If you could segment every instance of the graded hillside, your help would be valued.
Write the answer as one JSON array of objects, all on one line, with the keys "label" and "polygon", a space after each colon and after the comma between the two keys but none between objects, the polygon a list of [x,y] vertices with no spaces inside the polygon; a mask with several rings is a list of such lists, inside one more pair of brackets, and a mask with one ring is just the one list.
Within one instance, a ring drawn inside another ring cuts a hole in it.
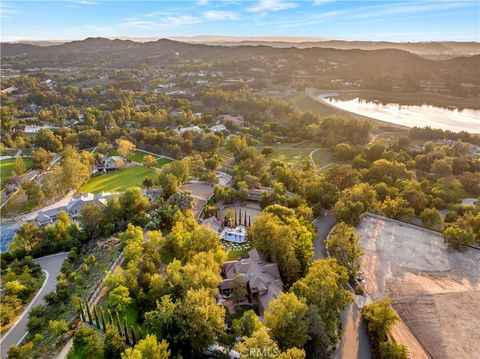
[{"label": "graded hillside", "polygon": [[394,307],[413,334],[434,359],[480,358],[480,318],[478,314],[480,310],[480,250],[470,248],[463,253],[448,248],[440,234],[390,220],[368,215],[361,222],[358,228],[358,234],[365,252],[362,258],[361,267],[365,275],[367,291],[373,300],[390,296]]}]

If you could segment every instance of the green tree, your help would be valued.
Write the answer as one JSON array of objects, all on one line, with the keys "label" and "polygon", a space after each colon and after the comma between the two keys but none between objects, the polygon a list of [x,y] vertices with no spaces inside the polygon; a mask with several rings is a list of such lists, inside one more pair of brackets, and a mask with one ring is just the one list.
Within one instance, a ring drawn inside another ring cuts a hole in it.
[{"label": "green tree", "polygon": [[355,278],[360,265],[359,261],[363,253],[363,249],[359,243],[359,239],[355,232],[355,228],[340,221],[336,226],[332,234],[325,243],[329,253],[332,257],[336,258],[338,262],[346,267],[349,273],[351,280]]},{"label": "green tree", "polygon": [[171,345],[174,353],[189,347],[187,325],[181,311],[182,303],[178,302],[173,302],[170,296],[168,295],[162,297],[157,302],[156,309],[145,313],[145,326],[147,331],[167,340]]},{"label": "green tree", "polygon": [[48,169],[55,157],[55,154],[48,151],[42,148],[37,149],[32,151],[33,163],[33,168],[42,171],[44,171]]},{"label": "green tree", "polygon": [[387,197],[382,204],[381,209],[382,211],[387,217],[399,220],[405,220],[409,222],[414,218],[415,214],[414,209],[410,207],[408,202],[404,199],[400,197],[394,198]]},{"label": "green tree", "polygon": [[408,355],[408,353],[407,349],[404,345],[391,342],[392,341],[384,341],[386,342],[381,342],[379,345],[379,353],[380,359],[407,359]]},{"label": "green tree", "polygon": [[423,225],[430,229],[437,230],[441,229],[443,225],[443,219],[440,213],[437,209],[433,208],[427,208],[420,214],[420,218],[422,221]]},{"label": "green tree", "polygon": [[318,260],[313,263],[305,277],[297,281],[291,288],[291,292],[295,293],[298,297],[306,300],[307,305],[316,305],[324,323],[327,335],[331,338],[337,337],[337,330],[341,322],[340,313],[348,302],[352,300],[350,292],[343,287],[348,281],[348,273],[346,268],[337,263],[336,259],[330,258],[331,259]]},{"label": "green tree", "polygon": [[99,228],[103,221],[103,211],[101,207],[97,204],[93,203],[88,203],[83,206],[81,210],[81,214],[79,219],[82,227],[85,231],[89,237],[94,237],[99,235]]},{"label": "green tree", "polygon": [[81,156],[72,146],[67,146],[62,153],[60,162],[58,178],[64,192],[71,189],[77,189],[89,179],[91,175],[91,170],[93,162],[91,157],[83,152]]},{"label": "green tree", "polygon": [[262,357],[267,357],[274,358],[279,356],[281,352],[274,340],[270,336],[267,328],[263,326],[252,333],[250,337],[245,337],[235,346],[235,350],[240,353],[242,358],[252,359]]},{"label": "green tree", "polygon": [[443,232],[445,242],[455,248],[460,250],[464,250],[470,245],[475,244],[475,237],[473,233],[467,229],[460,227],[456,224],[446,227]]},{"label": "green tree", "polygon": [[124,313],[128,305],[132,304],[132,298],[130,297],[128,288],[124,286],[119,286],[110,291],[108,298],[108,302],[109,308],[113,311],[120,313]]},{"label": "green tree", "polygon": [[248,294],[246,280],[242,275],[238,274],[237,274],[234,279],[233,285],[231,293],[231,298],[234,302],[238,303],[244,299]]},{"label": "green tree", "polygon": [[141,340],[132,348],[127,348],[121,356],[122,359],[166,359],[170,357],[170,352],[168,344],[165,340],[159,342],[155,335],[148,334],[145,338]]},{"label": "green tree", "polygon": [[390,298],[387,297],[383,300],[371,303],[362,307],[361,313],[366,322],[369,336],[374,346],[378,346],[382,342],[387,340],[391,330],[396,321],[400,318],[398,316],[391,306]]},{"label": "green tree", "polygon": [[136,146],[131,142],[129,140],[123,139],[117,139],[116,141],[118,148],[117,150],[120,155],[125,158],[129,158],[128,157],[131,153],[135,151]]},{"label": "green tree", "polygon": [[20,176],[21,175],[26,172],[26,167],[23,158],[19,157],[16,157],[15,160],[15,173]]},{"label": "green tree", "polygon": [[167,204],[174,206],[176,206],[183,212],[192,208],[193,202],[193,198],[190,192],[178,191],[177,191],[167,199]]},{"label": "green tree", "polygon": [[157,160],[154,156],[150,155],[145,155],[143,158],[142,162],[145,167],[153,167],[157,164]]},{"label": "green tree", "polygon": [[248,310],[243,313],[241,318],[233,320],[232,327],[234,333],[236,337],[250,337],[256,330],[260,329],[263,325],[256,314],[254,310]]},{"label": "green tree", "polygon": [[49,323],[49,328],[54,334],[57,337],[68,331],[68,322],[65,320],[50,320]]},{"label": "green tree", "polygon": [[89,359],[103,359],[103,349],[104,345],[103,340],[99,333],[94,329],[85,325],[81,325],[77,331],[74,337],[73,342],[73,346],[76,352],[80,352],[84,353],[84,358]]},{"label": "green tree", "polygon": [[194,352],[198,353],[217,340],[219,336],[223,331],[225,313],[224,308],[216,303],[216,298],[212,296],[208,290],[203,289],[197,290],[190,290],[186,293],[181,310],[184,316],[188,330],[191,345]]},{"label": "green tree", "polygon": [[295,347],[302,348],[309,338],[308,333],[308,326],[307,317],[308,307],[304,300],[300,300],[294,293],[283,293],[268,304],[270,305],[265,313],[265,324],[270,330],[272,338],[276,340],[282,350],[289,349]]},{"label": "green tree", "polygon": [[161,196],[162,194],[162,198],[167,199],[175,193],[176,193],[179,187],[179,182],[176,176],[171,173],[164,173],[162,172],[159,177],[159,183],[161,187],[162,191]]},{"label": "green tree", "polygon": [[50,152],[58,152],[62,150],[62,146],[61,137],[55,135],[48,129],[41,129],[37,134],[35,138],[34,142],[36,146],[44,149]]}]

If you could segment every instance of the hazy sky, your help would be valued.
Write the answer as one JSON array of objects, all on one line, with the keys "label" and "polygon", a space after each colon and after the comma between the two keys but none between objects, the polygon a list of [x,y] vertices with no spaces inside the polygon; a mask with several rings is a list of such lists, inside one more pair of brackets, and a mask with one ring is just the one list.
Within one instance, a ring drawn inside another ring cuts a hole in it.
[{"label": "hazy sky", "polygon": [[113,37],[118,36],[143,37],[189,36],[197,35],[276,36],[309,36],[339,39],[409,41],[440,40],[480,41],[480,0],[464,1],[445,0],[437,1],[428,0],[406,1],[385,0],[369,1],[301,0],[258,0],[246,1],[224,0],[170,1],[117,1],[87,0],[50,2],[44,1],[17,1],[1,0],[1,41],[60,39],[81,39],[91,36]]}]

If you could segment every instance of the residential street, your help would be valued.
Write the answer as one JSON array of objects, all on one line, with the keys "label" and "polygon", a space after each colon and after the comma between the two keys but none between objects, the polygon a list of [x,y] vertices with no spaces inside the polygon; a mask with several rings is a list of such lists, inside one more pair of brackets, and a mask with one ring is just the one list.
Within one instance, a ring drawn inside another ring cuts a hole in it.
[{"label": "residential street", "polygon": [[20,316],[17,321],[6,334],[2,336],[0,340],[1,352],[1,357],[5,357],[9,347],[22,341],[27,333],[28,314],[32,308],[39,304],[43,303],[45,295],[55,290],[57,281],[57,277],[60,271],[63,261],[67,258],[68,253],[63,252],[35,259],[35,262],[40,265],[46,276],[46,278],[41,288],[34,298],[26,307],[24,311]]},{"label": "residential street", "polygon": [[[344,330],[341,342],[338,348],[331,356],[332,359],[371,359],[371,353],[370,344],[365,324],[361,319],[360,313],[355,303],[348,303],[342,314],[343,330]],[[329,232],[336,223],[335,217],[327,210],[324,216],[313,222],[317,229],[317,237],[314,242],[314,246],[315,252],[314,259],[321,259],[326,257],[324,242]]]}]

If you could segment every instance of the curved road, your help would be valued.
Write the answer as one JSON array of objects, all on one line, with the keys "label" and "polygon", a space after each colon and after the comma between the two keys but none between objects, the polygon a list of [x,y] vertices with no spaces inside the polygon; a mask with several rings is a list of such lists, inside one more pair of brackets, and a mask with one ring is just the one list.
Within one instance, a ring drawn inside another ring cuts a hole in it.
[{"label": "curved road", "polygon": [[[342,313],[342,320],[343,332],[342,339],[339,346],[336,351],[332,354],[331,359],[372,359],[370,344],[365,324],[361,318],[357,305],[354,303],[348,303]],[[325,211],[324,217],[317,219],[313,222],[317,230],[317,237],[314,242],[314,260],[321,259],[328,257],[326,255],[324,242],[329,232],[337,222],[335,217],[329,211]]]},{"label": "curved road", "polygon": [[0,340],[1,352],[1,357],[5,357],[9,347],[14,344],[18,344],[26,337],[27,333],[28,314],[33,307],[43,303],[45,295],[55,290],[56,289],[57,277],[61,269],[63,261],[67,258],[68,254],[69,253],[63,252],[35,259],[34,261],[40,265],[46,276],[46,278],[42,286],[33,299],[25,308],[23,312],[6,334],[2,335]]}]

